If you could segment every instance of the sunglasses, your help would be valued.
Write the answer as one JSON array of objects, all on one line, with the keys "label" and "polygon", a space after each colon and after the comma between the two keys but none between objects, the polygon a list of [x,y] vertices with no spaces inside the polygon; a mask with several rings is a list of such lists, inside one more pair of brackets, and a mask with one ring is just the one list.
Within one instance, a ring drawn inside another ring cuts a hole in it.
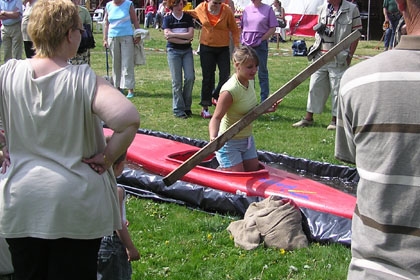
[{"label": "sunglasses", "polygon": [[217,5],[221,5],[223,3],[221,2],[212,2],[212,4]]}]

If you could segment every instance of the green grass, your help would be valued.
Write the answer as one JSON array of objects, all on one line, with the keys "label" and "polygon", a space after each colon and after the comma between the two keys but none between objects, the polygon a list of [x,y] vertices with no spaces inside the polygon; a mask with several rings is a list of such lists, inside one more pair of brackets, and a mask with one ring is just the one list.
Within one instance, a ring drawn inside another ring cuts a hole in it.
[{"label": "green grass", "polygon": [[349,248],[336,244],[325,246],[313,244],[308,248],[287,252],[283,250],[260,247],[252,251],[248,251],[236,248],[226,229],[233,218],[214,215],[188,209],[177,205],[157,203],[147,200],[133,198],[129,200],[127,208],[130,221],[130,228],[131,235],[142,255],[141,260],[133,263],[133,279],[248,279],[344,279],[350,257]]},{"label": "green grass", "polygon": [[[350,258],[349,248],[337,244],[327,245],[311,244],[309,248],[288,252],[260,247],[252,251],[246,251],[235,247],[226,229],[230,222],[238,217],[226,217],[190,210],[182,206],[158,203],[147,200],[131,198],[127,207],[131,235],[142,256],[141,260],[133,263],[133,279],[303,279],[345,279]],[[145,42],[147,57],[146,65],[136,67],[136,97],[131,100],[137,107],[141,116],[141,128],[154,130],[199,139],[208,140],[208,121],[199,117],[200,108],[201,69],[199,63],[199,57],[195,55],[196,80],[193,93],[193,118],[185,120],[173,118],[172,111],[171,80],[167,65],[163,33],[150,28],[151,39]],[[286,97],[275,113],[262,116],[254,122],[254,134],[258,149],[334,164],[343,164],[334,158],[335,132],[325,130],[331,119],[329,101],[322,115],[315,115],[315,126],[310,128],[292,128],[291,124],[304,117],[309,80],[308,79]],[[283,43],[277,51],[275,43],[270,43],[269,62],[270,84],[271,92],[275,91],[309,65],[306,57],[292,57],[291,42]],[[379,53],[377,41],[360,41],[353,63],[357,63],[369,56]],[[100,75],[106,75],[105,60],[105,52],[99,44],[92,52],[92,68]],[[308,48],[313,42],[312,38],[305,38]],[[101,34],[96,34],[98,43],[102,42]],[[197,34],[193,43],[197,48],[198,40]]]}]

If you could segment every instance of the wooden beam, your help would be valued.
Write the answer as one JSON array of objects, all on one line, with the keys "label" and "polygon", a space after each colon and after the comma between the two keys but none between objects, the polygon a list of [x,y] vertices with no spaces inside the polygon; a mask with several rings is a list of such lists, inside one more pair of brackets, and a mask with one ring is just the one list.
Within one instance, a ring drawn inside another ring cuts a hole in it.
[{"label": "wooden beam", "polygon": [[247,126],[259,116],[267,111],[274,103],[283,98],[304,81],[318,69],[333,59],[341,51],[348,48],[351,43],[359,39],[361,34],[357,29],[330,50],[311,64],[292,79],[271,95],[263,102],[252,110],[230,127],[223,133],[198,151],[181,165],[165,177],[163,179],[165,185],[169,186],[176,182],[208,156],[223,146],[225,142],[229,140]]}]

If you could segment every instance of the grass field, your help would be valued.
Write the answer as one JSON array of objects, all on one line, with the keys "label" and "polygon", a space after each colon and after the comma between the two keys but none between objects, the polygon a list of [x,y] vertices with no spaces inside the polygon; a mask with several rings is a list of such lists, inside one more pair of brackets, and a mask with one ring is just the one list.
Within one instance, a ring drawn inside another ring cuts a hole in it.
[{"label": "grass field", "polygon": [[[269,279],[345,279],[350,256],[350,249],[336,244],[312,244],[307,248],[289,252],[283,250],[260,247],[250,252],[236,248],[226,229],[230,222],[239,218],[206,213],[177,205],[162,203],[131,197],[127,205],[127,215],[130,222],[129,229],[133,240],[142,255],[141,260],[133,263],[133,279],[171,279],[180,280],[189,279],[212,280],[225,279],[246,280]],[[195,56],[196,79],[193,95],[193,117],[187,120],[175,119],[172,114],[171,80],[165,53],[165,43],[162,32],[150,28],[151,38],[145,42],[147,57],[146,65],[136,67],[136,79],[135,96],[131,101],[136,105],[141,116],[141,128],[154,130],[199,139],[208,140],[208,120],[202,119],[199,115],[201,108],[198,104],[200,99],[201,73],[198,56]],[[325,130],[331,119],[329,101],[322,115],[315,115],[315,127],[295,129],[291,125],[303,117],[306,107],[308,79],[286,97],[275,113],[262,116],[254,122],[254,133],[258,149],[286,154],[295,157],[336,164],[343,164],[334,158],[335,132]],[[270,87],[271,92],[275,91],[309,65],[306,57],[292,57],[291,40],[277,48],[275,43],[270,43],[269,59]],[[101,45],[102,37],[101,33],[95,33],[97,45],[92,51],[91,65],[98,75],[106,75],[105,52]],[[379,53],[379,41],[360,41],[353,64]],[[292,38],[306,40],[308,47],[312,44],[312,38]],[[198,30],[193,41],[194,49],[198,44]]]}]

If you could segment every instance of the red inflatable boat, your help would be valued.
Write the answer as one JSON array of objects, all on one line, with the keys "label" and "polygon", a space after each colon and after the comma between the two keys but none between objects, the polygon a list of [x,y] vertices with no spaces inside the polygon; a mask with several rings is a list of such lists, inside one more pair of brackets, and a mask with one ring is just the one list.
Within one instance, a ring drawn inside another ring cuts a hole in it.
[{"label": "red inflatable boat", "polygon": [[[185,175],[181,180],[232,193],[239,193],[254,196],[267,197],[271,195],[275,195],[294,200],[298,206],[351,219],[355,207],[356,197],[310,179],[291,173],[271,167],[261,163],[261,170],[254,172],[229,172],[211,168],[216,160],[213,154]],[[142,166],[146,170],[159,175],[165,176],[174,170],[195,153],[200,148],[176,141],[143,134],[137,134],[127,153],[127,159]],[[112,130],[104,129],[105,135],[110,135]]]}]

